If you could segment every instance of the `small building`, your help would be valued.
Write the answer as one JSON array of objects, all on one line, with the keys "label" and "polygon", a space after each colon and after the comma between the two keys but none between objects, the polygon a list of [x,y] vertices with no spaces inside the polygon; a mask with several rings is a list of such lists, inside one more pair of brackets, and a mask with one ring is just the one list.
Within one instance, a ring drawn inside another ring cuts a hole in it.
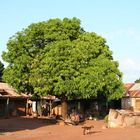
[{"label": "small building", "polygon": [[[27,95],[22,93],[18,93],[16,90],[6,83],[0,83],[0,117],[19,116],[27,116],[25,115],[32,116],[37,116],[35,115],[42,116],[49,116],[47,115],[61,116],[62,114],[62,101],[55,96],[50,95],[42,97],[34,97],[31,95]],[[68,114],[70,114],[74,111],[79,112],[86,115],[87,116],[91,116],[95,117],[97,116],[106,114],[106,110],[107,106],[106,102],[101,98],[94,98],[92,99],[77,99],[69,100],[67,101],[68,105]]]},{"label": "small building", "polygon": [[125,87],[125,91],[124,95],[122,99],[122,109],[129,109],[134,111],[135,112],[140,112],[140,83],[128,83],[124,85]]},{"label": "small building", "polygon": [[[0,117],[8,117],[13,116],[11,117],[18,116],[23,116],[30,115],[28,116],[40,115],[38,116],[45,115],[43,116],[51,115],[52,111],[52,106],[51,108],[52,103],[56,98],[55,96],[47,95],[49,96],[35,98],[30,95],[25,94],[21,93],[18,93],[16,90],[6,83],[1,83],[0,81]],[[54,113],[56,114],[57,112],[55,111]]]},{"label": "small building", "polygon": [[19,94],[11,87],[6,83],[0,83],[0,117],[17,116],[25,116],[26,114],[26,105],[28,97],[27,95],[23,94]]}]

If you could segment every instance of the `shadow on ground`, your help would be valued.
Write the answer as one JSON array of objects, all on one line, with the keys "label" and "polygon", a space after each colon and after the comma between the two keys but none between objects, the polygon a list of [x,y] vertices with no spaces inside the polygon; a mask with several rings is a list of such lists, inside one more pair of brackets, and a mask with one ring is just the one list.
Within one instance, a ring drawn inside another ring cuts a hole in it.
[{"label": "shadow on ground", "polygon": [[1,134],[3,132],[11,132],[25,130],[31,130],[36,129],[40,127],[52,125],[55,125],[57,122],[57,120],[53,118],[27,118],[19,117],[17,118],[1,119],[0,120],[0,130]]},{"label": "shadow on ground", "polygon": [[88,133],[90,134],[101,133],[103,131],[92,131],[90,132]]}]

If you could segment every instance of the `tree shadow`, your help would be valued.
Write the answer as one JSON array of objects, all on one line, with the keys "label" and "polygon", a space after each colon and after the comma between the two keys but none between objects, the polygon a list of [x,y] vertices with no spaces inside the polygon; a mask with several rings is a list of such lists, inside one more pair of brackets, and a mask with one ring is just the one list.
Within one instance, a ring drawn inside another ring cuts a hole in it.
[{"label": "tree shadow", "polygon": [[53,118],[36,118],[16,117],[17,118],[1,119],[0,120],[0,131],[1,133],[6,132],[12,132],[24,130],[31,130],[44,126],[54,125],[57,124],[57,120]]}]

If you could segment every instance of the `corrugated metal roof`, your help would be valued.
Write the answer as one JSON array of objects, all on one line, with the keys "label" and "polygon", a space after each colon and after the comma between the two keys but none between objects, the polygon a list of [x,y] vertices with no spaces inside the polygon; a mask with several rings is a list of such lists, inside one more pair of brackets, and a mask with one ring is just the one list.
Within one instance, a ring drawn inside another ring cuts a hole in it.
[{"label": "corrugated metal roof", "polygon": [[127,91],[135,84],[133,83],[126,83],[124,86],[126,91]]},{"label": "corrugated metal roof", "polygon": [[140,83],[135,83],[129,90],[129,91],[140,90]]},{"label": "corrugated metal roof", "polygon": [[55,100],[56,98],[56,96],[48,95],[40,98],[42,99]]},{"label": "corrugated metal roof", "polygon": [[137,90],[133,91],[129,91],[128,93],[130,97],[140,97],[140,90]]},{"label": "corrugated metal roof", "polygon": [[140,96],[140,83],[129,83],[124,85],[125,87],[125,92],[126,90],[125,95],[125,96],[130,97],[139,98]]},{"label": "corrugated metal roof", "polygon": [[[30,94],[26,95],[28,94],[20,93],[16,92],[14,88],[13,88],[9,85],[6,83],[1,83],[0,81],[0,98],[32,98],[32,95]],[[52,100],[56,99],[56,97],[51,95],[49,95],[41,97],[41,99],[45,99]]]}]

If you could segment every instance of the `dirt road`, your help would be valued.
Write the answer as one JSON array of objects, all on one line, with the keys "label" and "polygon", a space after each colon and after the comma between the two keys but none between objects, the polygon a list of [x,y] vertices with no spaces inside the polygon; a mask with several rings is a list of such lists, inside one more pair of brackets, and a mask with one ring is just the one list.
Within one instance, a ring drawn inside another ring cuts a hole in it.
[{"label": "dirt road", "polygon": [[[103,121],[102,120],[98,121],[88,121],[87,120],[85,124],[75,126],[59,125],[55,122],[55,120],[40,119],[26,118],[13,118],[9,119],[0,119],[0,131],[1,132],[4,132],[2,136],[1,133],[0,134],[0,140],[48,140],[96,140],[140,140],[140,128],[132,128],[134,127],[128,128],[114,128],[116,129],[108,128],[106,130],[103,126],[105,125]],[[82,126],[86,126],[94,125],[94,127],[89,135],[83,135],[83,131]]]}]

